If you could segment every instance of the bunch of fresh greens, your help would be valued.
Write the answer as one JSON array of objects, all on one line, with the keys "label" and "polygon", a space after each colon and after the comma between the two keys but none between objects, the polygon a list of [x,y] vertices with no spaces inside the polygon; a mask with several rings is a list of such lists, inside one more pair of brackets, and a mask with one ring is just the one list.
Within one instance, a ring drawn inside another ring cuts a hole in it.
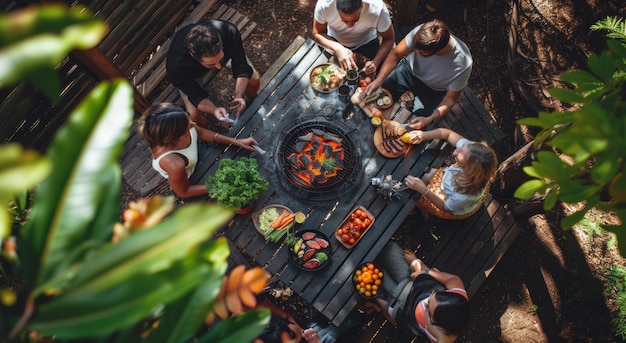
[{"label": "bunch of fresh greens", "polygon": [[261,194],[268,190],[269,182],[262,177],[258,170],[258,162],[252,158],[243,157],[236,161],[226,158],[221,160],[218,168],[214,176],[209,176],[205,183],[209,196],[216,199],[218,203],[233,209],[238,209],[246,207],[256,201]]}]

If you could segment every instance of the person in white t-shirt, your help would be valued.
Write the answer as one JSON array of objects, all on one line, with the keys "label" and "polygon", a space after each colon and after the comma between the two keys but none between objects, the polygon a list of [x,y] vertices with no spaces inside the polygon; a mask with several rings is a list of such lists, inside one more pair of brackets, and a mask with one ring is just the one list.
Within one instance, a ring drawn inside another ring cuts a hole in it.
[{"label": "person in white t-shirt", "polygon": [[[361,54],[368,60],[363,67],[366,74],[374,74],[394,45],[395,36],[390,14],[382,0],[318,0],[315,7],[312,36],[319,45],[333,52],[340,66],[346,70],[357,68],[357,62],[354,54]],[[382,38],[379,42],[378,34]]]},{"label": "person in white t-shirt", "polygon": [[401,42],[395,47],[390,52],[380,68],[378,76],[363,92],[363,96],[367,96],[380,87],[387,89],[396,101],[407,91],[412,91],[415,96],[423,105],[422,109],[417,109],[414,113],[415,117],[410,121],[412,129],[421,129],[430,124],[436,119],[441,117],[453,107],[457,102],[468,83],[472,69],[473,61],[470,51],[466,44],[450,33],[447,25],[436,19],[419,25],[409,32]]},{"label": "person in white t-shirt", "polygon": [[408,175],[404,181],[408,187],[423,195],[416,205],[424,211],[439,217],[449,219],[461,219],[473,213],[482,202],[497,168],[497,157],[493,149],[483,142],[474,142],[465,138],[454,131],[444,128],[440,128],[429,131],[423,131],[417,130],[409,132],[413,144],[418,144],[424,140],[437,139],[445,140],[456,148],[453,153],[456,162],[443,170],[442,177],[433,176],[428,186],[418,177]]}]

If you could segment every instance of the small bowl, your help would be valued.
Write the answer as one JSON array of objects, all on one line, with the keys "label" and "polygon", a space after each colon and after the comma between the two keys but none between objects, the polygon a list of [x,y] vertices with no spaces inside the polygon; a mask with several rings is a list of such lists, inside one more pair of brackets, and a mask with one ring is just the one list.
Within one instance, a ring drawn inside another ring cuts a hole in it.
[{"label": "small bowl", "polygon": [[[366,262],[358,266],[358,268],[353,272],[352,281],[353,286],[361,298],[368,299],[374,299],[378,297],[382,288],[382,283],[384,276],[382,270],[373,262]],[[366,274],[368,282],[365,281]],[[368,271],[364,271],[364,266]],[[359,281],[359,277],[361,277],[362,281]],[[373,269],[368,268],[371,265]],[[374,276],[374,272],[376,272],[376,276]],[[370,289],[368,291],[368,284]]]}]

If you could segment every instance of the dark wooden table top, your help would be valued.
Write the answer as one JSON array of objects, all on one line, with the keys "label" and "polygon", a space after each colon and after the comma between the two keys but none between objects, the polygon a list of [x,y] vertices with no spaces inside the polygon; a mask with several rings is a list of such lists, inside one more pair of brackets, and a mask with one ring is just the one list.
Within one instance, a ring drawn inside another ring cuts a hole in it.
[{"label": "dark wooden table top", "polygon": [[[244,112],[229,134],[238,137],[253,136],[268,153],[261,155],[230,146],[223,151],[212,146],[198,165],[190,182],[202,183],[208,175],[213,174],[221,158],[254,157],[259,161],[261,174],[270,181],[269,191],[257,201],[253,213],[268,205],[276,204],[285,205],[295,212],[302,211],[308,215],[306,221],[295,229],[317,229],[330,237],[332,252],[329,263],[321,270],[313,272],[303,271],[290,262],[287,245],[283,243],[266,242],[263,236],[257,232],[251,219],[251,214],[237,215],[223,231],[223,235],[242,253],[293,289],[336,325],[340,325],[354,308],[359,298],[351,283],[351,276],[356,267],[364,262],[373,261],[413,208],[419,194],[410,190],[403,191],[400,199],[389,201],[380,197],[371,182],[372,177],[391,175],[396,180],[403,180],[408,173],[428,179],[429,172],[441,165],[445,157],[441,152],[442,142],[434,141],[414,145],[407,155],[401,158],[390,159],[383,156],[376,150],[373,141],[374,128],[365,114],[357,108],[351,111],[344,111],[346,104],[339,100],[336,94],[321,94],[313,91],[310,86],[309,75],[313,67],[328,61],[314,42],[308,38]],[[323,115],[331,121],[336,121],[349,128],[358,139],[355,143],[363,170],[362,176],[350,191],[330,201],[311,201],[294,196],[281,186],[277,176],[276,149],[280,133],[296,119],[306,115]],[[375,216],[375,223],[352,249],[347,249],[334,238],[334,233],[344,218],[357,206],[363,206]],[[336,108],[336,112],[329,116],[323,110],[330,106]]]}]

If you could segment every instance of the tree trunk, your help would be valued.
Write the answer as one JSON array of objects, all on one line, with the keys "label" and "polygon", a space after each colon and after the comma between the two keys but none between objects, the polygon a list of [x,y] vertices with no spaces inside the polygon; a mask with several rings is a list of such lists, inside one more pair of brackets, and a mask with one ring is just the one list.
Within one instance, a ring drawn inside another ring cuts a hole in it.
[{"label": "tree trunk", "polygon": [[525,182],[533,179],[523,171],[523,167],[531,165],[537,152],[541,150],[542,146],[535,146],[533,141],[531,141],[500,164],[497,170],[489,192],[500,201],[507,203],[511,212],[514,216],[527,218],[535,214],[543,212],[543,204],[544,196],[538,195],[526,200],[522,200],[514,198],[514,193],[519,186]]}]

